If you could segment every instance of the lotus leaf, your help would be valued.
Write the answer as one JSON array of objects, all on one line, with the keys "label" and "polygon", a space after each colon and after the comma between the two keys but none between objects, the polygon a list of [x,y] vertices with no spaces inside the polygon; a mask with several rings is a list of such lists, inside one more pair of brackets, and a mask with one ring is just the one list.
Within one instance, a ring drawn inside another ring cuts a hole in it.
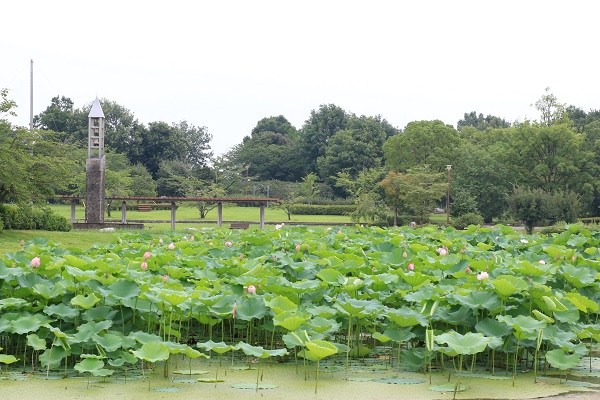
[{"label": "lotus leaf", "polygon": [[577,354],[566,354],[563,350],[559,349],[555,349],[550,351],[546,352],[546,359],[550,364],[552,366],[561,370],[565,370],[570,369],[578,365],[580,361],[581,356]]},{"label": "lotus leaf", "polygon": [[313,340],[306,342],[307,351],[305,353],[306,358],[312,361],[318,361],[329,356],[337,353],[338,349],[333,343],[323,340]]},{"label": "lotus leaf", "polygon": [[447,344],[448,346],[459,354],[476,354],[482,352],[487,346],[493,338],[487,337],[480,333],[467,332],[464,336],[454,331],[450,331],[443,334],[436,336],[435,341],[442,344]]},{"label": "lotus leaf", "polygon": [[151,362],[163,361],[169,358],[170,354],[169,349],[164,343],[156,342],[150,342],[143,345],[140,349],[131,351],[138,358],[146,361]]},{"label": "lotus leaf", "polygon": [[268,301],[264,304],[270,308],[277,314],[287,311],[294,311],[298,309],[298,305],[291,300],[285,296],[279,295]]},{"label": "lotus leaf", "polygon": [[297,329],[310,319],[310,315],[304,313],[292,312],[284,312],[276,315],[273,319],[273,324],[277,326],[281,326],[289,331],[293,331]]},{"label": "lotus leaf", "polygon": [[71,304],[79,306],[87,310],[94,306],[99,300],[100,302],[100,298],[96,297],[92,292],[92,294],[78,295],[71,299]]}]

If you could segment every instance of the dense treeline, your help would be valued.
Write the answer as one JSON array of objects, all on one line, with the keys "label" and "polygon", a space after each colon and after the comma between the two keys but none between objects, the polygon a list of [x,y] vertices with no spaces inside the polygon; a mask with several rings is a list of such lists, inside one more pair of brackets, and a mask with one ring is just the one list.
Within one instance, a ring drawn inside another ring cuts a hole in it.
[{"label": "dense treeline", "polygon": [[[375,220],[385,218],[391,206],[399,213],[425,217],[435,207],[446,207],[448,165],[452,165],[451,203],[453,216],[477,214],[487,221],[509,215],[518,217],[520,202],[510,201],[511,197],[526,191],[538,198],[526,207],[539,209],[538,221],[550,222],[600,214],[600,112],[561,104],[548,89],[535,104],[540,113],[539,120],[510,122],[498,117],[468,112],[457,123],[457,129],[438,120],[410,122],[401,130],[381,116],[358,116],[333,104],[323,105],[312,111],[302,127],[296,128],[283,116],[264,117],[245,137],[226,154],[213,158],[208,129],[183,122],[170,124],[160,121],[143,124],[125,107],[106,99],[101,100],[106,119],[107,195],[162,195],[171,196],[271,195],[283,198],[288,203],[312,203],[334,198],[352,198],[356,206],[355,220]],[[0,156],[3,166],[0,170],[0,202],[32,201],[32,195],[84,194],[88,115],[90,104],[76,110],[70,98],[55,96],[45,111],[34,117],[34,132],[10,125],[5,117],[16,107],[3,89],[0,113]],[[557,192],[569,199],[572,207],[563,212],[540,211]]]}]

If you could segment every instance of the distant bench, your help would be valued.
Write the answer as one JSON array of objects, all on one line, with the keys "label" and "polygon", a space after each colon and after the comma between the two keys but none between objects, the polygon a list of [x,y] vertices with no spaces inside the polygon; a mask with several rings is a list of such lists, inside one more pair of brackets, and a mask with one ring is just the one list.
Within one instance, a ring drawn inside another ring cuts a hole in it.
[{"label": "distant bench", "polygon": [[245,222],[241,222],[237,223],[231,223],[230,225],[230,229],[248,229],[249,227],[249,223]]},{"label": "distant bench", "polygon": [[150,204],[138,204],[137,206],[137,210],[140,211],[147,212],[152,211],[152,205]]}]

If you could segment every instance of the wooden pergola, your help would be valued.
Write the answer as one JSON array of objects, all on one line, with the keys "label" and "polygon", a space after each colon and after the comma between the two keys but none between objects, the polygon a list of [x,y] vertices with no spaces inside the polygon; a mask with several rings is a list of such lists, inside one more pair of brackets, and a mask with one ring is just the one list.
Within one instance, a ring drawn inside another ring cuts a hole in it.
[{"label": "wooden pergola", "polygon": [[[118,200],[123,202],[121,207],[122,213],[121,224],[127,224],[127,202],[140,202],[138,201],[171,203],[171,229],[175,231],[176,213],[176,202],[204,202],[217,203],[217,211],[218,215],[217,222],[217,226],[221,227],[223,220],[223,215],[222,204],[227,202],[232,203],[260,203],[260,230],[264,229],[264,208],[268,203],[279,202],[279,198],[199,198],[177,197],[159,197],[139,196],[135,197],[129,196],[117,196],[113,197],[106,197],[105,200]],[[62,199],[71,201],[71,214],[70,221],[75,224],[75,216],[76,204],[81,199],[77,196],[61,196]]]}]

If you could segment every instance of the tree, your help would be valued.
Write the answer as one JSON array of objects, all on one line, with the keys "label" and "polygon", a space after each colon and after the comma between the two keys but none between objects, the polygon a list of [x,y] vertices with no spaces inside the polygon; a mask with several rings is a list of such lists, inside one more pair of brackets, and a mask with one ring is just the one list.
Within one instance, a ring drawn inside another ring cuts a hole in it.
[{"label": "tree", "polygon": [[429,165],[433,170],[442,171],[446,169],[445,165],[452,164],[456,157],[455,150],[460,146],[460,138],[457,131],[451,126],[444,124],[441,120],[433,121],[417,121],[408,123],[405,130],[389,138],[383,145],[386,166],[392,171],[406,171],[416,165]]},{"label": "tree", "polygon": [[185,197],[191,194],[198,183],[192,173],[192,165],[180,160],[165,160],[160,162],[160,166],[157,177],[158,196],[180,197]]},{"label": "tree", "polygon": [[258,121],[257,125],[252,129],[251,134],[253,136],[258,134],[262,132],[271,132],[290,137],[295,139],[297,132],[296,128],[282,115],[276,116],[266,117]]},{"label": "tree", "polygon": [[564,118],[568,115],[565,113],[566,105],[558,102],[556,96],[550,92],[550,88],[546,87],[544,95],[533,105],[541,114],[540,123],[547,126],[557,123],[561,123],[565,122]]},{"label": "tree", "polygon": [[142,164],[136,164],[129,167],[129,175],[131,178],[131,183],[130,190],[131,196],[144,196],[153,197],[157,195],[157,185],[148,171]]},{"label": "tree", "polygon": [[457,129],[460,133],[464,127],[471,126],[475,128],[480,131],[484,131],[488,129],[501,128],[507,128],[511,126],[510,122],[508,122],[502,118],[490,115],[488,114],[485,118],[482,113],[477,114],[475,111],[469,113],[465,113],[463,119],[459,120],[457,124]]},{"label": "tree", "polygon": [[140,129],[141,140],[139,144],[139,153],[131,160],[132,164],[139,163],[145,166],[155,180],[158,179],[158,174],[161,162],[166,161],[174,161],[183,160],[187,153],[188,146],[181,132],[177,129],[170,126],[164,122],[150,122],[147,128]]},{"label": "tree", "polygon": [[[139,124],[133,113],[128,109],[113,101],[104,98],[100,100],[105,118],[105,145],[107,149],[115,152],[129,155],[132,147],[139,146],[140,142],[139,132],[136,128]],[[85,128],[87,128],[87,117],[91,104],[83,109],[87,110],[86,117]]]},{"label": "tree", "polygon": [[402,175],[403,174],[391,171],[388,174],[379,184],[384,189],[386,196],[386,203],[392,206],[394,210],[394,226],[398,225],[397,224],[397,216],[398,210],[402,208],[403,202],[403,197],[404,184]]},{"label": "tree", "polygon": [[516,126],[512,132],[511,143],[513,161],[521,176],[521,180],[526,186],[542,188],[547,191],[558,189],[568,189],[581,190],[584,184],[592,182],[597,166],[594,160],[594,153],[585,147],[585,137],[577,133],[565,123],[549,125],[525,122]]},{"label": "tree", "polygon": [[359,117],[352,116],[348,121],[345,129],[337,131],[328,141],[324,155],[317,159],[317,164],[318,174],[328,180],[340,171],[345,170],[353,176],[357,176],[362,171],[383,166],[383,144],[387,135],[380,122],[376,118],[363,116]]},{"label": "tree", "polygon": [[75,167],[75,163],[71,156],[75,150],[72,146],[59,142],[45,140],[45,132],[34,131],[30,132],[22,128],[12,129],[8,124],[0,124],[0,174],[0,203],[7,201],[22,202],[42,201],[48,197],[66,191]]},{"label": "tree", "polygon": [[[192,193],[193,197],[206,198],[221,198],[225,196],[225,191],[222,186],[214,182],[196,181],[195,185],[192,189]],[[200,218],[204,219],[211,210],[217,207],[218,203],[215,202],[199,201],[197,203],[197,207],[200,214]]]},{"label": "tree", "polygon": [[299,147],[305,166],[303,174],[317,171],[317,158],[324,156],[330,138],[338,131],[345,129],[349,118],[349,114],[341,108],[333,104],[321,105],[318,110],[312,110],[309,118],[304,124],[299,133]]},{"label": "tree", "polygon": [[54,141],[51,132],[37,131],[29,131],[22,128],[15,128],[6,120],[5,116],[14,115],[17,104],[8,98],[8,90],[2,89],[0,95],[0,203],[8,201],[26,203],[24,202],[44,201],[46,197],[66,191],[76,166],[72,156],[76,150],[71,146],[60,142]]},{"label": "tree", "polygon": [[208,133],[207,127],[196,127],[190,124],[186,121],[183,121],[178,124],[173,124],[173,127],[183,138],[185,142],[185,152],[182,157],[188,162],[196,166],[206,166],[213,153],[210,149],[210,142],[212,139],[212,135]]},{"label": "tree", "polygon": [[385,219],[387,215],[386,208],[383,203],[378,184],[382,179],[385,171],[381,168],[373,168],[360,171],[357,176],[353,176],[348,170],[339,171],[335,178],[335,185],[345,190],[348,194],[354,198],[356,206],[356,210],[350,215],[353,222],[360,223],[361,219],[368,221],[375,221],[381,219]]},{"label": "tree", "polygon": [[51,104],[41,113],[35,116],[34,117],[34,127],[44,130],[52,130],[56,132],[65,133],[70,132],[73,114],[73,102],[71,99],[64,96],[56,96],[51,99]]},{"label": "tree", "polygon": [[236,164],[240,165],[249,166],[249,175],[252,177],[262,181],[271,180],[296,181],[300,179],[303,168],[303,161],[297,147],[297,142],[289,137],[282,134],[268,131],[263,131],[251,136],[246,136],[241,143],[233,148],[232,156]]},{"label": "tree", "polygon": [[300,185],[298,192],[298,196],[301,197],[310,204],[311,204],[315,197],[320,193],[320,189],[318,189],[316,184],[319,178],[316,174],[312,172],[302,178],[302,182]]},{"label": "tree", "polygon": [[434,207],[436,202],[443,197],[446,192],[447,186],[443,179],[444,174],[431,172],[430,166],[424,165],[416,165],[405,173],[391,173],[379,183],[393,199],[392,205],[402,205],[417,218],[419,223],[425,223],[429,221],[429,216]]},{"label": "tree", "polygon": [[576,221],[579,206],[577,195],[572,192],[568,192],[558,191],[553,193],[545,191],[540,188],[531,189],[516,187],[509,198],[510,211],[514,217],[522,221],[528,234],[532,234],[535,226],[542,224],[552,224],[558,221],[563,221],[569,223]]},{"label": "tree", "polygon": [[0,90],[0,99],[1,97],[0,106],[0,122],[5,123],[3,124],[8,124],[8,121],[5,119],[7,115],[14,116],[18,115],[14,110],[17,106],[16,102],[8,98],[8,93],[9,93],[8,89],[4,88]]},{"label": "tree", "polygon": [[486,223],[490,223],[494,217],[500,216],[507,207],[507,198],[512,189],[510,182],[511,178],[510,165],[505,164],[502,159],[494,154],[493,149],[478,146],[472,143],[467,143],[460,149],[460,155],[452,169],[452,207],[453,215],[459,216],[463,213],[475,212],[481,215]]}]

